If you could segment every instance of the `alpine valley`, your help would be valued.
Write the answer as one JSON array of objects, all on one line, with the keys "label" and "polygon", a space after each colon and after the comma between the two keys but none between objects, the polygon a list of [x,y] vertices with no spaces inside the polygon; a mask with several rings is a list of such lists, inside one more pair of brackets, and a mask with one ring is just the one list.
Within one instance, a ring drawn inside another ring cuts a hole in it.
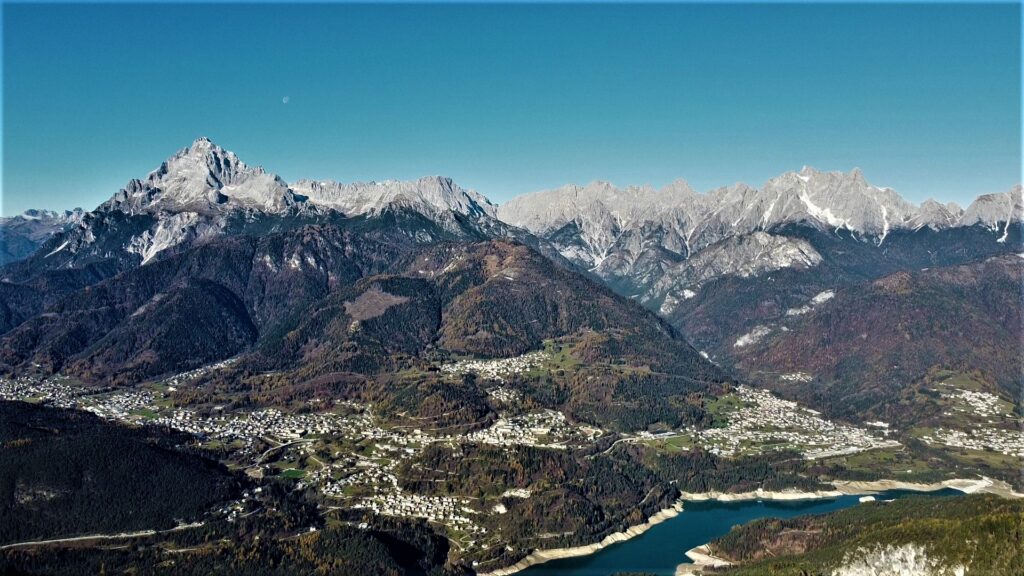
[{"label": "alpine valley", "polygon": [[[863,543],[852,529],[821,533],[822,517],[755,522],[708,545],[731,563],[705,571],[823,574],[871,562],[879,554],[928,555],[926,574],[1002,572],[1024,564],[1018,497],[1024,492],[1021,369],[1024,201],[1021,187],[979,197],[966,208],[930,200],[917,205],[853,172],[791,171],[755,188],[741,183],[701,194],[680,179],[661,190],[597,182],[522,195],[500,206],[444,177],[362,183],[304,180],[290,183],[201,137],[91,211],[30,211],[0,222],[0,572],[14,574],[148,573],[171,574],[508,574],[547,559],[592,552],[676,515],[690,500],[833,497],[899,488],[934,490],[949,487],[994,495],[935,499],[894,516],[878,503],[834,514],[841,525],[863,527]],[[955,522],[957,531],[1018,530],[1005,559],[981,558],[971,571],[973,547],[927,548],[936,522]]]}]

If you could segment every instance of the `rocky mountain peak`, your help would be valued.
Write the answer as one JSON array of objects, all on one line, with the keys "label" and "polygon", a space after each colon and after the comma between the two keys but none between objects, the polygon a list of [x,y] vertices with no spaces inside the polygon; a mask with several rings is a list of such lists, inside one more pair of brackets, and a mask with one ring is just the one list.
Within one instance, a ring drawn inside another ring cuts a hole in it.
[{"label": "rocky mountain peak", "polygon": [[936,230],[940,230],[955,226],[963,210],[954,203],[944,205],[931,198],[929,198],[920,205],[908,223],[908,226],[914,229],[918,229],[926,227]]},{"label": "rocky mountain peak", "polygon": [[233,153],[217,145],[208,138],[200,137],[189,146],[180,150],[162,163],[143,180],[133,179],[104,206],[132,213],[161,211],[180,212],[186,211],[203,212],[216,211],[225,207],[245,207],[274,212],[280,211],[295,203],[286,183],[277,176],[266,172],[262,167],[250,167]]},{"label": "rocky mountain peak", "polygon": [[410,209],[436,220],[447,220],[455,213],[474,218],[493,218],[497,208],[487,198],[475,191],[463,189],[450,178],[441,176],[429,176],[410,181],[393,180],[347,183],[328,181],[299,180],[292,185],[292,189],[313,204],[339,211],[348,216],[379,214],[390,209]]},{"label": "rocky mountain peak", "polygon": [[52,236],[81,223],[85,213],[80,207],[72,210],[57,211],[37,209],[30,209],[11,217],[0,217],[0,266],[27,257]]},{"label": "rocky mountain peak", "polygon": [[38,221],[42,222],[51,221],[63,224],[74,223],[81,220],[84,213],[83,208],[77,207],[71,210],[58,211],[41,209],[30,209],[26,210],[21,214],[10,218],[28,221]]},{"label": "rocky mountain peak", "polygon": [[964,210],[956,225],[963,226],[983,225],[994,231],[1001,231],[1000,241],[1006,241],[1009,223],[1024,221],[1024,192],[1022,192],[1022,185],[1018,185],[1006,192],[981,195]]}]

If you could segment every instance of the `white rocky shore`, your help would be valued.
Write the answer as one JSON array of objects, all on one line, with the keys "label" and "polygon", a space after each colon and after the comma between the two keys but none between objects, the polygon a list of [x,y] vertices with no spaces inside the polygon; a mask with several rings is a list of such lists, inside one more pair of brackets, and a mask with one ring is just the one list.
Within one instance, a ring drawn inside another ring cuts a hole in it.
[{"label": "white rocky shore", "polygon": [[759,500],[800,500],[834,498],[850,494],[841,490],[803,491],[790,490],[776,491],[759,490],[740,493],[730,493],[713,491],[701,493],[691,493],[685,492],[681,493],[681,499],[688,501],[716,501],[729,502]]},{"label": "white rocky shore", "polygon": [[832,484],[840,491],[846,494],[867,494],[890,490],[906,490],[924,492],[931,492],[948,488],[957,490],[966,494],[983,493],[988,493],[1007,498],[1024,498],[1024,493],[1016,492],[1007,482],[986,477],[982,477],[974,479],[952,479],[934,483],[915,483],[890,480],[866,481],[836,481]]},{"label": "white rocky shore", "polygon": [[[576,547],[536,550],[515,564],[486,573],[479,576],[509,576],[534,565],[558,559],[589,555],[609,546],[641,535],[652,527],[678,515],[682,512],[685,501],[705,501],[714,500],[726,502],[757,500],[801,500],[833,498],[848,495],[865,495],[891,490],[904,490],[930,492],[950,488],[966,493],[990,493],[1009,498],[1024,498],[1024,494],[1015,492],[1006,482],[983,477],[976,479],[952,479],[931,484],[907,482],[892,480],[864,481],[833,481],[834,490],[806,491],[791,490],[773,491],[759,490],[742,493],[707,492],[703,493],[681,493],[680,499],[672,507],[659,511],[644,523],[610,535],[598,543]],[[695,574],[702,568],[727,565],[729,561],[713,556],[706,544],[693,548],[685,553],[692,563],[681,563],[676,570],[676,576]]]},{"label": "white rocky shore", "polygon": [[551,549],[547,550],[536,550],[529,555],[513,565],[480,575],[481,576],[508,576],[534,565],[544,563],[552,560],[589,555],[613,544],[620,543],[640,535],[652,527],[678,515],[683,509],[683,503],[681,499],[672,506],[658,512],[649,518],[645,523],[631,527],[624,531],[610,534],[598,543],[575,547]]},{"label": "white rocky shore", "polygon": [[675,576],[688,576],[700,573],[701,568],[716,568],[729,566],[733,563],[713,555],[708,545],[702,545],[691,549],[684,554],[693,562],[678,565],[675,572]]},{"label": "white rocky shore", "polygon": [[[680,499],[690,501],[700,501],[715,500],[724,502],[758,500],[798,500],[831,498],[847,495],[865,495],[892,490],[903,490],[923,492],[932,492],[950,488],[967,494],[982,493],[989,493],[1006,498],[1024,498],[1024,494],[1015,492],[1007,482],[984,477],[976,479],[952,479],[934,483],[916,483],[891,480],[863,481],[833,481],[835,490],[817,491],[812,492],[791,490],[777,491],[758,490],[744,493],[724,493],[718,492],[696,493],[683,493]],[[689,576],[699,574],[703,568],[713,568],[731,565],[729,561],[712,555],[708,543],[687,551],[686,555],[692,562],[679,564],[674,575],[679,576]],[[842,575],[859,575],[863,573],[855,570]]]},{"label": "white rocky shore", "polygon": [[701,493],[681,493],[681,499],[687,501],[706,501],[713,500],[727,502],[757,500],[800,500],[832,498],[848,495],[866,495],[891,490],[903,490],[923,492],[931,492],[949,488],[968,494],[979,493],[989,493],[1008,498],[1024,498],[1024,494],[1016,492],[1006,482],[984,477],[976,479],[952,479],[934,483],[916,483],[892,480],[862,481],[833,481],[834,490],[805,491],[792,490],[770,491],[759,489],[755,491],[739,493],[728,493],[712,491]]}]

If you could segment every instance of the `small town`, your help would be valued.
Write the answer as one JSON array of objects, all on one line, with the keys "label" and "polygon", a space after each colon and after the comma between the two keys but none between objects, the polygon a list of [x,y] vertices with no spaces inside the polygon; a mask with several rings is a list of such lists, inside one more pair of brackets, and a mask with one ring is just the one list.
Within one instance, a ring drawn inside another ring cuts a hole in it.
[{"label": "small town", "polygon": [[998,396],[985,392],[957,388],[947,383],[940,383],[939,393],[944,397],[954,402],[953,411],[970,415],[981,419],[985,419],[990,423],[994,423],[996,419],[1012,419],[1013,415],[1003,405],[1007,403],[1001,400]]},{"label": "small town", "polygon": [[475,524],[467,515],[479,513],[469,507],[469,500],[442,496],[428,496],[398,492],[392,492],[363,499],[352,505],[353,509],[368,509],[377,514],[391,516],[424,518],[429,521],[447,525],[478,535],[486,534],[486,528]]},{"label": "small town", "polygon": [[462,374],[473,373],[485,379],[503,383],[506,377],[516,374],[521,374],[540,366],[549,358],[549,354],[543,351],[537,351],[514,357],[488,360],[462,360],[454,363],[441,366],[441,371],[450,374]]},{"label": "small town", "polygon": [[600,429],[585,426],[577,427],[572,425],[561,412],[549,410],[527,413],[500,419],[487,429],[469,434],[464,439],[469,442],[478,442],[496,445],[525,445],[561,449],[567,448],[567,443],[572,441],[581,442],[591,442],[602,434]]},{"label": "small town", "polygon": [[[168,404],[168,393],[144,387],[116,391],[87,389],[59,376],[45,378],[0,379],[0,399],[41,402],[62,407],[84,409],[104,418],[138,424],[164,426],[195,435],[202,443],[214,442],[230,447],[233,458],[256,478],[275,473],[289,474],[347,507],[389,516],[422,518],[455,531],[460,546],[470,550],[487,530],[472,519],[475,514],[502,513],[501,506],[485,512],[474,510],[467,499],[409,493],[401,488],[397,473],[400,465],[414,459],[425,446],[439,442],[457,450],[461,443],[478,443],[509,447],[521,445],[560,450],[588,445],[605,434],[601,429],[571,423],[563,413],[548,409],[517,413],[521,392],[504,384],[486,389],[490,398],[511,409],[487,428],[462,435],[434,433],[411,427],[382,427],[368,405],[340,399],[322,412],[294,414],[271,408],[229,414],[219,405],[206,414]],[[874,431],[827,421],[816,412],[762,390],[740,385],[725,412],[726,426],[702,430],[688,429],[658,433],[644,432],[623,435],[617,442],[662,441],[682,436],[719,456],[728,457],[786,448],[798,450],[809,460],[901,445],[884,437],[890,433],[887,423],[867,423]],[[1024,434],[1010,430],[986,428],[967,432],[942,428],[921,438],[929,444],[993,451],[1024,458]],[[532,369],[546,360],[546,353],[533,353],[513,358],[494,360],[466,360],[443,367],[450,374],[472,373],[499,384],[504,377]],[[972,413],[987,419],[1005,416],[995,395],[955,389],[947,394]],[[171,391],[216,368],[206,367],[160,381],[162,388]],[[304,456],[317,464],[304,470],[284,467],[269,455],[274,454],[283,462]],[[795,373],[781,376],[784,380],[807,381],[810,375]],[[344,440],[366,446],[356,451],[339,448]],[[531,494],[523,489],[509,496],[525,498]]]},{"label": "small town", "polygon": [[961,388],[947,382],[940,382],[935,390],[951,404],[942,416],[953,419],[966,417],[975,423],[969,428],[965,430],[943,427],[921,432],[918,437],[927,444],[995,453],[1016,458],[1024,458],[1024,431],[1020,430],[1012,413],[1012,404],[991,393]]},{"label": "small town", "polygon": [[23,375],[13,378],[0,378],[0,400],[23,401],[45,403],[60,408],[74,408],[79,406],[80,399],[89,392],[80,387],[70,385],[69,379],[59,376],[54,376],[43,378],[32,376]]},{"label": "small town", "polygon": [[899,442],[878,437],[866,430],[854,426],[838,424],[821,418],[816,411],[800,407],[797,403],[779,398],[767,391],[739,385],[736,394],[741,403],[740,407],[728,414],[728,425],[723,428],[713,428],[697,432],[698,442],[708,447],[711,452],[723,456],[735,456],[745,451],[758,452],[767,449],[791,448],[801,451],[807,460],[855,453],[873,449],[899,446]]},{"label": "small town", "polygon": [[932,445],[941,445],[972,450],[997,452],[1004,455],[1024,459],[1024,432],[1017,430],[1010,430],[987,427],[983,427],[974,430],[964,431],[942,428],[936,429],[933,433],[921,435],[921,440]]}]

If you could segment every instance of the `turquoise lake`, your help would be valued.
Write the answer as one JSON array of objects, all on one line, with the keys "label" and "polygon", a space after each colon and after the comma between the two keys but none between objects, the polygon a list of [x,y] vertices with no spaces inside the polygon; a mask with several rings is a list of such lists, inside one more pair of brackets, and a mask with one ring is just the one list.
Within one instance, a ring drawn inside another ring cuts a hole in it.
[{"label": "turquoise lake", "polygon": [[[687,502],[679,515],[653,527],[640,536],[606,548],[589,556],[556,560],[531,567],[519,573],[524,576],[609,576],[617,572],[639,572],[655,574],[659,576],[673,576],[678,564],[689,561],[684,552],[726,533],[734,526],[765,517],[787,518],[799,515],[823,513],[858,505],[859,496],[845,496],[831,499],[792,501],[753,501],[728,503],[718,502]],[[948,489],[926,494],[904,491],[889,491],[874,495],[879,500],[886,500],[914,495],[926,497],[945,496],[961,494],[955,490]]]}]

